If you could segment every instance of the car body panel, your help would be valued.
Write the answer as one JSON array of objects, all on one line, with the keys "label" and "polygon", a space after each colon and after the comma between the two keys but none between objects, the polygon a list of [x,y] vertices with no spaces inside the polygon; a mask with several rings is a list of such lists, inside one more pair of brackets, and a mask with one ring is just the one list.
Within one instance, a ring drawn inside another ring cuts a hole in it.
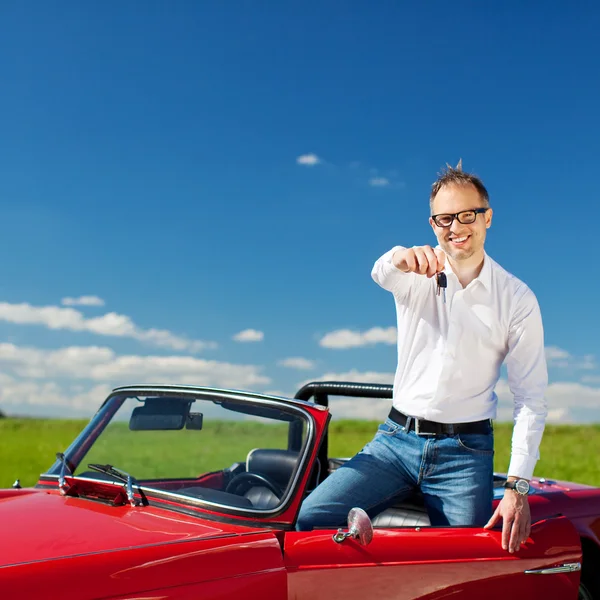
[{"label": "car body panel", "polygon": [[[66,476],[63,492],[58,489],[62,462],[55,463],[34,488],[0,490],[0,589],[6,597],[64,598],[68,594],[81,600],[115,598],[132,600],[205,598],[215,600],[254,598],[313,600],[343,597],[347,600],[364,597],[426,599],[456,596],[463,598],[505,598],[508,589],[526,593],[528,598],[576,598],[580,572],[525,575],[525,571],[582,562],[582,536],[600,545],[600,489],[570,482],[534,479],[529,500],[534,524],[529,542],[516,554],[510,554],[500,548],[501,527],[488,531],[480,528],[376,527],[370,544],[363,546],[350,537],[339,545],[332,538],[334,530],[295,532],[295,522],[304,496],[344,459],[328,459],[327,437],[330,414],[321,384],[315,384],[316,402],[194,386],[126,386],[113,393],[219,394],[258,406],[288,405],[308,416],[306,462],[290,482],[291,496],[274,511],[239,510],[177,493],[189,481],[176,472],[162,480],[141,480],[143,494],[133,485],[133,498],[126,498],[126,483],[100,481],[79,476]],[[110,417],[110,395],[87,427],[65,452],[66,461],[81,462]],[[229,468],[194,475],[193,484],[221,492],[234,471]],[[336,383],[332,388],[343,396],[368,389],[370,394],[391,393],[387,386]],[[290,426],[287,444],[297,450],[299,431]],[[235,469],[249,465],[249,455],[236,458]],[[501,494],[502,474],[496,474],[496,504]]]},{"label": "car body panel", "polygon": [[195,539],[112,551],[87,553],[79,555],[0,568],[0,588],[4,598],[63,598],[67,596],[83,599],[100,598],[167,598],[171,599],[194,598],[238,598],[237,594],[244,592],[248,598],[286,598],[287,588],[286,571],[283,565],[280,545],[273,532],[255,532],[247,535],[216,539]]},{"label": "car body panel", "polygon": [[351,538],[339,544],[332,540],[333,530],[287,533],[285,544],[285,563],[289,571],[291,597],[329,600],[332,596],[351,600],[368,597],[374,586],[380,600],[392,600],[443,597],[454,594],[474,598],[506,598],[506,585],[532,598],[544,597],[577,598],[579,572],[544,575],[525,574],[525,570],[535,570],[579,561],[581,557],[578,534],[568,519],[560,518],[534,524],[528,543],[517,553],[511,554],[501,549],[501,531],[484,531],[478,528],[427,528],[377,529],[370,544],[364,547]]},{"label": "car body panel", "polygon": [[82,498],[64,497],[56,490],[48,492],[38,491],[28,494],[18,494],[0,499],[0,521],[2,525],[2,544],[0,548],[0,565],[6,565],[47,560],[86,554],[95,554],[108,551],[128,550],[132,548],[208,538],[221,538],[239,535],[246,531],[235,525],[202,519],[151,506],[146,507],[114,506]]}]

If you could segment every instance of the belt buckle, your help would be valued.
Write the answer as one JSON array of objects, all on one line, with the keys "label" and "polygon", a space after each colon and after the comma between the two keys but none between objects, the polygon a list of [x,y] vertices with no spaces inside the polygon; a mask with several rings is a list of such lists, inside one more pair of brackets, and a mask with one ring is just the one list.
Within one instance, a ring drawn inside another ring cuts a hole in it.
[{"label": "belt buckle", "polygon": [[420,419],[416,418],[414,418],[414,430],[416,435],[431,436],[435,436],[436,434],[435,433],[423,432],[420,431]]}]

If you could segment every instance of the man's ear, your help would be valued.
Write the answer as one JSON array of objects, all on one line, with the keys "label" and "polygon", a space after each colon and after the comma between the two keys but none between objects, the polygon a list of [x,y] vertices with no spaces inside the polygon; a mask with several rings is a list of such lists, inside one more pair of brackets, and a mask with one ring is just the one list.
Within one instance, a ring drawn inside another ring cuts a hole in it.
[{"label": "man's ear", "polygon": [[435,234],[436,228],[435,223],[431,217],[429,219],[429,223],[431,226]]},{"label": "man's ear", "polygon": [[491,227],[492,221],[493,211],[490,207],[487,212],[486,210],[485,216],[486,226],[487,230],[488,229]]}]

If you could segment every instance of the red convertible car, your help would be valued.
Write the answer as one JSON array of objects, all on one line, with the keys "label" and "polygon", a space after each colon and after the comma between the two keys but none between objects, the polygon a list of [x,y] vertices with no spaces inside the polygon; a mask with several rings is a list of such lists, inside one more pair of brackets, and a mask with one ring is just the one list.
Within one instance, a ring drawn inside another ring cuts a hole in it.
[{"label": "red convertible car", "polygon": [[[524,598],[600,599],[600,489],[575,483],[535,479],[529,496],[533,522],[530,539],[513,555],[501,548],[501,528],[490,530],[474,527],[432,527],[419,497],[372,516],[354,508],[341,526],[304,532],[294,530],[302,500],[345,459],[328,456],[329,401],[332,396],[362,398],[391,398],[391,386],[317,381],[306,385],[291,399],[238,391],[185,386],[136,386],[115,388],[74,442],[62,452],[34,487],[0,490],[0,594],[1,598],[152,599],[359,599]],[[503,494],[503,476],[496,473],[497,499]]]}]

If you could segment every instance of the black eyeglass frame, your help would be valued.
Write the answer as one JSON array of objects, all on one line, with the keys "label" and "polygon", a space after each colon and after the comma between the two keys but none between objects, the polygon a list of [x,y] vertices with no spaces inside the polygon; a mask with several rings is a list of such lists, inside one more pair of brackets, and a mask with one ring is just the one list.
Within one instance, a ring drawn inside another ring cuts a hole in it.
[{"label": "black eyeglass frame", "polygon": [[[436,226],[443,228],[449,228],[453,223],[455,218],[457,220],[462,224],[470,224],[474,223],[478,214],[483,214],[489,210],[489,207],[480,207],[482,208],[470,209],[458,212],[453,214],[449,213],[442,213],[431,216]],[[475,218],[471,221],[463,222],[459,216],[464,213],[475,213]],[[440,225],[437,220],[440,217],[452,217],[452,219],[448,225]]]}]

